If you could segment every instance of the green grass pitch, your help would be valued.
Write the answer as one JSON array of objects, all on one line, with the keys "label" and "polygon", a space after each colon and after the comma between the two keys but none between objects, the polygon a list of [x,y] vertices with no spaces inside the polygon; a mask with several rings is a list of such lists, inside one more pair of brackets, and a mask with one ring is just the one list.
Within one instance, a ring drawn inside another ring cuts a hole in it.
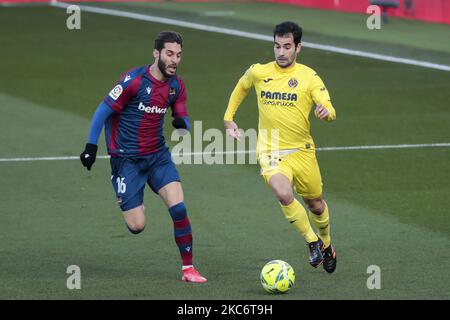
[{"label": "green grass pitch", "polygon": [[[0,162],[0,299],[370,299],[449,299],[450,223],[450,148],[318,151],[331,218],[332,234],[338,256],[338,269],[332,276],[307,264],[307,248],[302,239],[285,220],[274,197],[265,185],[256,165],[180,165],[179,169],[194,233],[194,257],[196,265],[210,280],[206,285],[181,283],[179,254],[173,238],[172,222],[161,201],[147,188],[145,198],[148,225],[142,234],[135,236],[127,231],[111,187],[109,161],[99,159],[89,173],[76,161]],[[82,151],[88,132],[90,118],[99,102],[124,70],[151,62],[152,37],[162,29],[175,29],[183,34],[185,41],[183,58],[179,71],[187,86],[190,119],[203,121],[203,128],[222,128],[222,118],[230,92],[240,76],[250,64],[272,60],[271,43],[146,22],[82,12],[82,30],[69,32],[65,26],[67,15],[61,8],[40,7],[0,7],[1,66],[0,95],[0,158],[78,155]],[[318,147],[450,142],[450,73],[446,72],[337,54],[305,48],[298,61],[315,68],[327,85],[337,111],[337,121],[328,125],[312,118],[313,136]],[[283,17],[301,17],[307,40],[427,60],[449,64],[448,26],[395,20],[378,34],[368,32],[361,16],[280,6],[243,4],[165,4],[115,4],[119,8],[270,34],[271,26]],[[259,273],[264,263],[279,258],[290,263],[296,272],[297,283],[288,294],[276,296],[265,293],[259,283]],[[257,124],[255,97],[252,93],[238,111],[237,122],[244,128],[255,128]],[[82,290],[68,290],[66,268],[70,265],[79,265],[82,276]],[[381,290],[369,290],[366,285],[370,264],[381,267]],[[212,18],[202,13],[208,10],[232,10],[236,15]],[[315,15],[325,17],[325,23],[319,25]],[[414,37],[403,36],[407,30],[414,30]],[[105,154],[103,136],[99,154]],[[166,121],[166,137],[171,133]]]}]

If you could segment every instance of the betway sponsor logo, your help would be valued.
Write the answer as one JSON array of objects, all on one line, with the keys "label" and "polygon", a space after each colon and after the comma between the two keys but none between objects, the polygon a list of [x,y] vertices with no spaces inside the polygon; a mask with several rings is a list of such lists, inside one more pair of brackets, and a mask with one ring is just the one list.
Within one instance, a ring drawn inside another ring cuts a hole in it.
[{"label": "betway sponsor logo", "polygon": [[297,101],[297,94],[293,93],[279,92],[261,91],[261,98],[276,100],[291,101]]},{"label": "betway sponsor logo", "polygon": [[147,113],[161,114],[165,114],[167,112],[167,108],[161,108],[157,106],[151,106],[153,107],[147,106],[145,106],[141,101],[138,107],[138,108],[138,109]]}]

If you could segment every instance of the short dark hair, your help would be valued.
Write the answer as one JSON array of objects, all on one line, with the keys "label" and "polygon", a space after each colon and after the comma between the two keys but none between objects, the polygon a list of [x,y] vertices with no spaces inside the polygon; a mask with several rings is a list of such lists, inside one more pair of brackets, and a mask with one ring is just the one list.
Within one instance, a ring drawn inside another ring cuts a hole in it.
[{"label": "short dark hair", "polygon": [[283,36],[288,34],[293,33],[294,43],[296,47],[301,41],[302,35],[302,28],[297,24],[293,22],[289,21],[285,21],[275,26],[275,27],[273,31],[274,40],[276,36]]},{"label": "short dark hair", "polygon": [[155,40],[154,47],[155,50],[161,51],[164,47],[165,43],[178,43],[182,47],[183,43],[182,36],[178,32],[170,31],[161,31],[157,36]]}]

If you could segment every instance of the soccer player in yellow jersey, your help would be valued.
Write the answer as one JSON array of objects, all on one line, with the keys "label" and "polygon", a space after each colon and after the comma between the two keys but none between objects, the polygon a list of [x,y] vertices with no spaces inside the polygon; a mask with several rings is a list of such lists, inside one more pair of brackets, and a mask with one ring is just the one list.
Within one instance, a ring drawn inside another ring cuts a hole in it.
[{"label": "soccer player in yellow jersey", "polygon": [[[259,116],[257,155],[263,177],[278,199],[285,217],[303,236],[308,244],[310,252],[309,262],[314,267],[322,265],[328,273],[334,272],[336,265],[336,255],[330,238],[329,215],[328,207],[322,196],[322,180],[315,154],[315,146],[310,133],[309,113],[313,109],[316,117],[325,121],[333,121],[336,117],[336,113],[331,103],[329,94],[321,79],[313,69],[295,62],[301,49],[302,29],[294,22],[283,22],[274,28],[274,47],[275,61],[264,64],[254,64],[243,75],[232,92],[224,118],[224,123],[227,134],[239,140],[241,135],[237,124],[233,121],[236,111],[253,86],[255,89],[258,102]],[[293,188],[304,200],[310,212],[309,216],[318,233],[314,232],[310,223],[307,212],[303,206],[294,196]]]}]

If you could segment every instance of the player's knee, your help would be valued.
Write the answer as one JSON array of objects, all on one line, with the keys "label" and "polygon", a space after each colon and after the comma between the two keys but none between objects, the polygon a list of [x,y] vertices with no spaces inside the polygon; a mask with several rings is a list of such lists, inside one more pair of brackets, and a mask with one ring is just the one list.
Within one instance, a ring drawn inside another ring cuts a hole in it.
[{"label": "player's knee", "polygon": [[187,210],[183,201],[169,208],[169,212],[173,220],[176,221],[182,220],[186,218],[187,216]]},{"label": "player's knee", "polygon": [[284,190],[276,193],[279,201],[282,205],[288,205],[292,203],[294,199],[293,193],[289,190]]},{"label": "player's knee", "polygon": [[316,201],[308,202],[308,207],[311,212],[316,215],[321,215],[325,209],[325,204],[323,200],[318,200]]},{"label": "player's knee", "polygon": [[145,223],[127,223],[127,227],[130,232],[134,234],[138,234],[142,232],[145,228]]}]

